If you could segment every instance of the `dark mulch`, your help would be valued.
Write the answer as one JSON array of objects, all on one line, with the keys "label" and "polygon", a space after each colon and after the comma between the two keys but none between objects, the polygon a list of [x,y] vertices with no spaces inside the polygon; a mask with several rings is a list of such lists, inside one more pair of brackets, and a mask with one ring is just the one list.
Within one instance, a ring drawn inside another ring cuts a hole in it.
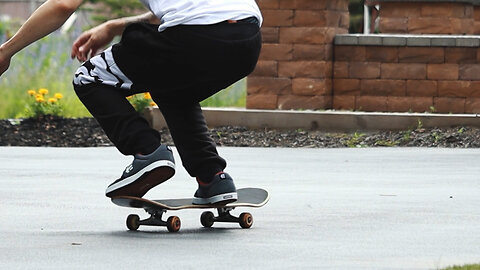
[{"label": "dark mulch", "polygon": [[[320,148],[353,147],[391,147],[395,146],[410,147],[443,147],[476,148],[480,147],[480,129],[469,127],[439,128],[418,128],[410,130],[356,133],[328,133],[320,131],[292,130],[275,130],[271,129],[253,130],[247,128],[227,126],[211,129],[211,136],[219,146],[254,147],[297,147]],[[93,118],[81,118],[77,119],[46,117],[38,119],[12,120],[0,120],[0,146],[42,146],[65,147],[86,147],[109,146],[113,145]],[[161,131],[163,143],[173,144],[167,128]]]}]

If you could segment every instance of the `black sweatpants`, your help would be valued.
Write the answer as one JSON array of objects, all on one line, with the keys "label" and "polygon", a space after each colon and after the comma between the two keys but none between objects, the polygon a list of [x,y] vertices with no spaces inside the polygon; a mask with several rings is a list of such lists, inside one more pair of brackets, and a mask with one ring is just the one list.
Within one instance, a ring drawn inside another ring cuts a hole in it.
[{"label": "black sweatpants", "polygon": [[183,25],[169,28],[162,32],[157,31],[158,26],[140,23],[131,25],[126,28],[119,43],[85,63],[75,74],[74,85],[75,90],[80,99],[105,131],[107,135],[121,153],[127,155],[154,151],[160,144],[160,135],[134,109],[127,100],[126,96],[143,92],[150,92],[153,100],[157,103],[167,123],[176,147],[181,157],[183,165],[191,176],[206,180],[226,167],[226,161],[218,155],[215,144],[210,136],[199,102],[243,78],[252,72],[257,62],[261,46],[261,35],[258,25],[250,22],[241,21],[233,24],[227,22],[211,25]]}]

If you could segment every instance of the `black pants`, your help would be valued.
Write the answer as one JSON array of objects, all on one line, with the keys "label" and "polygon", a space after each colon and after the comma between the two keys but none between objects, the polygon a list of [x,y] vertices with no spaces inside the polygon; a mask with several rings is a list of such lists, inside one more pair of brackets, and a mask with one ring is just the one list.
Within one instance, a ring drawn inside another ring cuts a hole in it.
[{"label": "black pants", "polygon": [[[261,46],[261,36],[258,25],[248,22],[242,22],[231,24],[226,22],[213,25],[183,25],[169,28],[162,32],[157,31],[157,25],[133,24],[126,28],[119,43],[110,48],[114,61],[123,74],[132,82],[126,86],[123,79],[110,70],[113,66],[105,65],[103,73],[118,79],[116,83],[107,83],[97,74],[92,76],[92,83],[74,82],[74,88],[80,99],[95,118],[121,153],[128,155],[144,152],[151,152],[160,145],[160,135],[132,107],[125,97],[136,93],[150,92],[165,118],[175,144],[180,155],[184,166],[191,176],[205,179],[224,169],[226,165],[225,160],[218,155],[215,144],[210,136],[199,102],[243,78],[252,72],[257,62]],[[76,77],[81,73],[87,74],[101,68],[88,61],[83,66],[83,72],[77,71]],[[103,54],[97,57],[106,58]]]}]

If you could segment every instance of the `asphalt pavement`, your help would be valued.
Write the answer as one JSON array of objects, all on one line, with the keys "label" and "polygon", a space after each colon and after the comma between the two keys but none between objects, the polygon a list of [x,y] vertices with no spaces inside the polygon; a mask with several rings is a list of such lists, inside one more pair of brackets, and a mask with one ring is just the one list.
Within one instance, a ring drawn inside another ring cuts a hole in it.
[{"label": "asphalt pavement", "polygon": [[[166,213],[181,217],[182,227],[179,233],[169,233],[165,227],[142,227],[136,232],[128,231],[125,225],[125,217],[132,212],[147,217],[143,210],[117,207],[104,196],[105,187],[119,176],[131,158],[122,156],[115,148],[68,148],[0,147],[0,269],[280,269],[436,269],[455,264],[480,263],[480,149],[371,148],[359,149],[219,148],[219,152],[229,161],[228,172],[234,177],[237,187],[263,187],[271,193],[271,201],[262,208],[238,208],[234,212],[250,211],[255,219],[252,229],[242,229],[236,224],[216,224],[210,229],[202,228],[199,221],[201,210],[185,210]],[[177,173],[172,179],[146,194],[145,198],[189,197],[195,192],[196,184],[183,168],[177,155]]]}]

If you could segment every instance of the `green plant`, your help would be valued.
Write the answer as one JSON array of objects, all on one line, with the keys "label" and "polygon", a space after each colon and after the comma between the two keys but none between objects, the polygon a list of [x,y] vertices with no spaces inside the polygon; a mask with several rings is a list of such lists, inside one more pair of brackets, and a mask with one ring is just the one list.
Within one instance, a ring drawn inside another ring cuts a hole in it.
[{"label": "green plant", "polygon": [[201,102],[202,107],[240,107],[244,108],[246,105],[246,92],[247,94],[246,87],[247,89],[246,83],[246,79],[242,79],[232,85]]},{"label": "green plant", "polygon": [[402,142],[407,142],[411,140],[411,136],[412,130],[406,130],[408,131],[404,131],[403,134],[402,138]]},{"label": "green plant", "polygon": [[74,39],[73,35],[62,34],[56,32],[29,46],[14,56],[9,69],[0,78],[0,93],[2,93],[2,99],[0,99],[0,119],[9,118],[20,118],[29,117],[25,109],[32,100],[22,97],[26,89],[31,89],[40,86],[47,89],[55,89],[62,93],[64,97],[61,101],[63,108],[62,116],[67,117],[88,117],[90,114],[77,97],[73,89],[72,84],[73,75],[80,64],[70,58],[70,47]]},{"label": "green plant", "polygon": [[415,129],[419,130],[423,128],[423,122],[419,119],[417,119],[417,128]]},{"label": "green plant", "polygon": [[377,146],[392,147],[398,145],[398,142],[397,142],[390,140],[379,140],[375,142],[376,147]]},{"label": "green plant", "polygon": [[442,139],[442,135],[437,132],[433,132],[432,134],[433,140],[434,138],[434,143],[436,144]]},{"label": "green plant", "polygon": [[453,266],[441,269],[444,270],[480,270],[480,264],[468,264],[470,265],[458,266]]},{"label": "green plant", "polygon": [[127,98],[130,102],[137,112],[142,112],[148,107],[152,106],[156,106],[155,102],[153,102],[150,93],[146,92],[148,93],[138,94],[127,97]]},{"label": "green plant", "polygon": [[364,11],[363,0],[350,0],[349,3],[350,23],[349,32],[352,33],[357,33],[362,32],[363,26],[363,13]]},{"label": "green plant", "polygon": [[345,142],[346,146],[353,148],[359,147],[363,147],[362,146],[360,143],[362,137],[366,135],[365,134],[356,132]]},{"label": "green plant", "polygon": [[86,8],[89,10],[93,11],[92,19],[98,23],[101,23],[110,19],[129,16],[143,12],[147,11],[140,1],[134,0],[88,0],[84,3],[90,3],[94,4],[93,8]]},{"label": "green plant", "polygon": [[48,115],[61,116],[64,110],[63,105],[60,100],[63,99],[63,94],[59,93],[56,93],[52,95],[48,95],[49,91],[45,87],[37,90],[28,90],[27,92],[30,97],[26,107],[26,114],[28,117],[37,118]]}]

